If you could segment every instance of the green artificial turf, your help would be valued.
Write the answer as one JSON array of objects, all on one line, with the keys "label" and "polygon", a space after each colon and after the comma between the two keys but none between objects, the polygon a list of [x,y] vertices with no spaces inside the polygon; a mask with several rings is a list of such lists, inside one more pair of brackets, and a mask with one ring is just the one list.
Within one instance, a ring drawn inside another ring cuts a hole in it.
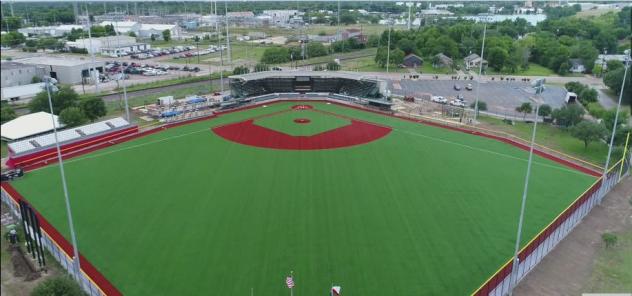
[{"label": "green artificial turf", "polygon": [[[289,111],[269,116],[265,116],[254,120],[254,124],[287,134],[293,136],[309,136],[314,135],[351,124],[351,121],[345,118],[309,110],[289,110]],[[297,119],[306,119],[310,121],[309,123],[304,123],[302,124],[293,122]]]},{"label": "green artificial turf", "polygon": [[[252,288],[255,295],[288,295],[283,279],[293,270],[296,285],[294,295],[327,295],[331,284],[342,285],[345,295],[465,295],[472,292],[511,257],[513,250],[527,158],[527,152],[493,140],[324,103],[308,103],[319,109],[392,127],[393,131],[385,137],[368,144],[332,150],[293,151],[256,148],[231,142],[213,134],[210,128],[288,109],[296,103],[287,102],[223,115],[213,119],[167,130],[66,161],[65,166],[80,251],[125,295],[249,295]],[[532,169],[522,244],[527,242],[550,222],[596,179],[536,155]],[[53,165],[30,172],[13,184],[52,224],[69,238],[58,166]]]}]

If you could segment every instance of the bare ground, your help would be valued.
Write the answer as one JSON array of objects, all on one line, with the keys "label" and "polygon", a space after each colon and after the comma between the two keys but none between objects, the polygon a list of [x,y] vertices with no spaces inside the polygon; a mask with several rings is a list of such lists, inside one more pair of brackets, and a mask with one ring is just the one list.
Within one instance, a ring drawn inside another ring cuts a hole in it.
[{"label": "bare ground", "polygon": [[[2,258],[0,269],[0,296],[25,296],[30,295],[32,290],[41,282],[51,277],[56,277],[61,273],[56,262],[52,262],[53,258],[47,255],[47,272],[42,271],[34,274],[24,260],[33,260],[28,255],[24,257],[16,250],[10,246],[8,242],[4,239],[4,224],[2,227],[2,236],[0,246],[0,250]],[[5,205],[2,202],[2,215],[8,211]],[[37,263],[32,263],[32,266],[37,266]]]},{"label": "bare ground", "polygon": [[527,276],[518,286],[514,292],[517,295],[581,295],[590,289],[586,284],[590,282],[598,257],[599,251],[605,247],[600,236],[606,232],[621,233],[631,231],[632,227],[632,177],[630,175],[605,197],[601,205],[596,206],[572,232],[531,272]]}]

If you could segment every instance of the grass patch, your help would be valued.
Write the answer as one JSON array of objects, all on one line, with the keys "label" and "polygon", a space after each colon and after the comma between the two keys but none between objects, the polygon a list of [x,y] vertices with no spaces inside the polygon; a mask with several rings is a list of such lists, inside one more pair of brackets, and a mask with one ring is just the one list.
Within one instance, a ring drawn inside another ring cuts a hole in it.
[{"label": "grass patch", "polygon": [[[558,75],[550,69],[535,63],[529,63],[529,68],[525,70],[521,69],[513,73],[510,73],[506,71],[496,71],[491,68],[487,68],[487,75],[504,75],[521,76],[519,75],[526,76],[545,76]],[[476,67],[476,73],[478,70]]]},{"label": "grass patch", "polygon": [[[570,132],[561,128],[548,124],[538,124],[536,136],[536,143],[562,152],[596,164],[602,165],[605,163],[608,147],[604,142],[594,142],[590,143],[587,149],[584,149],[584,143],[581,141],[571,136]],[[524,139],[530,139],[533,125],[522,122],[516,122],[513,126],[505,123],[500,119],[480,115],[479,120],[490,126],[495,130],[500,130]]]},{"label": "grass patch", "polygon": [[[207,76],[190,76],[186,77],[172,79],[155,81],[146,83],[135,84],[131,84],[126,86],[126,90],[129,92],[155,88],[181,84],[196,82],[208,80],[210,78]],[[118,87],[120,88],[114,89],[117,91],[123,91],[123,87]]]},{"label": "grass patch", "polygon": [[[374,60],[374,56],[369,56],[367,57],[363,57],[355,59],[341,61],[341,70],[349,71],[368,72],[386,72],[386,68],[383,68],[376,64]],[[389,67],[389,72],[394,73],[406,73],[409,71],[406,69],[398,67],[393,65],[394,66]]]},{"label": "grass patch", "polygon": [[608,248],[603,247],[599,252],[590,280],[588,282],[588,286],[585,290],[588,292],[609,293],[624,293],[632,291],[632,231],[628,230],[619,236],[616,246]]}]

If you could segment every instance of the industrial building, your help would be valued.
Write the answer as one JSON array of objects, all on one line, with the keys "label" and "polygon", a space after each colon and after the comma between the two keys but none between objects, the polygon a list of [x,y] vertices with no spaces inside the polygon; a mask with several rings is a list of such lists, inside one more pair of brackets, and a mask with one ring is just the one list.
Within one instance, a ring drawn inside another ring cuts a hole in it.
[{"label": "industrial building", "polygon": [[37,66],[44,70],[44,74],[56,79],[60,83],[67,84],[91,83],[90,74],[91,68],[94,67],[98,73],[102,73],[105,64],[101,61],[96,61],[93,65],[90,59],[84,58],[58,57],[33,57],[18,60],[20,63]]},{"label": "industrial building", "polygon": [[147,50],[151,48],[150,44],[136,42],[136,38],[129,36],[105,36],[107,37],[92,38],[91,40],[87,38],[66,42],[66,47],[71,48],[76,48],[85,49],[90,53],[101,53],[108,56],[115,55],[119,55],[124,52],[128,53]]},{"label": "industrial building", "polygon": [[4,88],[9,87],[25,85],[33,83],[37,81],[34,81],[34,77],[39,80],[44,76],[44,70],[34,65],[14,62],[2,62],[0,67],[1,69],[1,80],[0,87]]}]

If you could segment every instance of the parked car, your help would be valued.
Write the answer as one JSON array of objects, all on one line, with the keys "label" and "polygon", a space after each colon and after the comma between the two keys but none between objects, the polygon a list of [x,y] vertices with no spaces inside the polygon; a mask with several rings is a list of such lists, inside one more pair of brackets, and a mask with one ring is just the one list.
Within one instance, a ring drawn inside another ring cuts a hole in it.
[{"label": "parked car", "polygon": [[432,96],[431,101],[437,103],[443,104],[447,104],[448,102],[448,100],[442,96]]},{"label": "parked car", "polygon": [[454,90],[459,91],[461,90],[461,86],[456,84],[453,86]]},{"label": "parked car", "polygon": [[458,94],[460,95],[457,95],[456,99],[460,101],[465,102],[464,96],[462,94]]},{"label": "parked car", "polygon": [[403,100],[407,102],[414,102],[415,100],[416,99],[412,96],[404,96]]},{"label": "parked car", "polygon": [[465,107],[465,103],[463,101],[457,100],[456,99],[451,101],[450,102],[449,104],[453,106],[460,107]]},{"label": "parked car", "polygon": [[473,87],[471,83],[468,83],[465,88],[467,88],[465,89],[469,91],[473,90]]}]

